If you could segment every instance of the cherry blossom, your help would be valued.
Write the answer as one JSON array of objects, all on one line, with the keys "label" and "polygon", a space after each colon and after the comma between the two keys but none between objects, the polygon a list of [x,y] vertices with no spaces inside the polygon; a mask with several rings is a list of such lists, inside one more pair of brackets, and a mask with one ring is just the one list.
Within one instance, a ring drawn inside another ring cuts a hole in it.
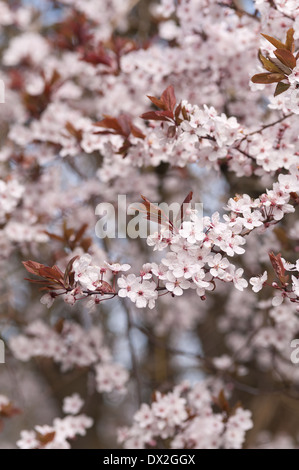
[{"label": "cherry blossom", "polygon": [[171,439],[171,448],[199,448],[203,449],[220,448],[240,448],[244,440],[246,431],[252,427],[251,415],[250,411],[239,408],[225,421],[225,413],[213,413],[211,405],[212,396],[208,384],[197,383],[192,387],[186,384],[182,387],[178,386],[172,391],[164,395],[158,392],[155,395],[155,400],[150,407],[144,403],[134,416],[132,427],[119,430],[119,440],[124,443],[124,448],[155,448],[158,438],[164,440]]},{"label": "cherry blossom", "polygon": [[128,295],[131,300],[135,303],[138,308],[143,308],[147,306],[152,309],[155,305],[155,301],[158,296],[156,289],[156,283],[149,281],[145,281],[139,282],[137,278],[135,283],[132,285],[132,289]]},{"label": "cherry blossom", "polygon": [[64,398],[63,406],[63,410],[65,414],[69,414],[76,415],[81,409],[84,403],[84,402],[80,397],[80,396],[76,393],[71,396],[67,397]]},{"label": "cherry blossom", "polygon": [[251,278],[250,281],[249,281],[252,286],[253,293],[254,292],[259,292],[263,287],[263,286],[267,279],[267,271],[265,271],[262,276],[254,277]]},{"label": "cherry blossom", "polygon": [[[299,384],[296,343],[299,329],[299,225],[297,218],[299,199],[299,151],[298,128],[299,104],[299,6],[296,0],[253,0],[248,2],[205,0],[164,0],[141,2],[126,0],[62,0],[58,2],[4,2],[0,1],[1,52],[0,97],[1,112],[0,193],[1,346],[5,346],[6,367],[1,375],[0,424],[4,445],[15,446],[5,419],[15,419],[17,447],[27,449],[70,449],[74,439],[86,434],[94,423],[100,448],[105,442],[126,448],[220,449],[298,447],[293,419]],[[106,216],[114,236],[99,236],[98,225]],[[68,394],[63,401],[64,417],[57,417],[56,403],[65,388]],[[130,236],[143,224],[149,229],[147,238]],[[179,206],[178,214],[168,215],[160,205]],[[277,409],[277,416],[261,413],[266,398],[270,410]],[[26,423],[49,423],[25,431]],[[79,413],[85,403],[91,417]],[[294,407],[279,407],[283,398]],[[285,422],[289,422],[290,435],[285,434]],[[195,209],[202,203],[203,216]],[[125,194],[127,206],[119,201]],[[20,421],[13,417],[22,410]]]},{"label": "cherry blossom", "polygon": [[[17,446],[22,449],[70,449],[71,447],[69,441],[73,439],[78,435],[84,436],[88,428],[90,428],[93,424],[93,420],[85,415],[84,414],[75,416],[71,416],[77,413],[72,405],[72,415],[68,415],[61,419],[58,418],[54,419],[52,426],[47,425],[41,426],[37,425],[33,431],[25,430],[21,431],[20,438],[17,442]],[[66,397],[69,399],[72,397]]]}]

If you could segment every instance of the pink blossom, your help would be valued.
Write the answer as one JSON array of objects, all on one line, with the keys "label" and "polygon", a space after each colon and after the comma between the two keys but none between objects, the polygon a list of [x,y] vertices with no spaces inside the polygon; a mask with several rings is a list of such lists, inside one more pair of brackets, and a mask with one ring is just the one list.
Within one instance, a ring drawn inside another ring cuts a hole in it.
[{"label": "pink blossom", "polygon": [[79,412],[84,404],[84,402],[79,395],[79,394],[76,393],[71,396],[67,397],[64,398],[63,407],[63,409],[64,413],[69,414],[75,415],[75,414],[79,413]]},{"label": "pink blossom", "polygon": [[249,281],[252,286],[253,293],[254,292],[258,292],[263,289],[262,288],[267,279],[267,271],[264,271],[263,276],[253,277]]}]

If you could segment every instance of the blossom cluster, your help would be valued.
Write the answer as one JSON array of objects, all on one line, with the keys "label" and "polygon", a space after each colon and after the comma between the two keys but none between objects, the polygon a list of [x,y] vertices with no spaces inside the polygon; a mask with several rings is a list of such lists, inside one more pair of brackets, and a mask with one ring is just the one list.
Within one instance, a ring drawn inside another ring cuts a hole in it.
[{"label": "blossom cluster", "polygon": [[18,204],[24,192],[25,188],[19,182],[15,180],[11,180],[6,182],[2,180],[0,182],[0,222],[3,223],[6,221],[6,217],[10,215],[14,211]]},{"label": "blossom cluster", "polygon": [[13,402],[5,395],[0,394],[0,433],[2,430],[4,425],[3,420],[4,422],[4,419],[10,418],[20,413],[20,411],[18,408],[14,406]]},{"label": "blossom cluster", "polygon": [[[70,449],[71,445],[69,441],[71,441],[78,436],[84,436],[89,428],[93,425],[93,420],[84,414],[77,415],[83,403],[79,396],[73,396],[64,398],[64,412],[67,413],[67,412],[72,413],[62,418],[55,418],[52,425],[39,425],[35,426],[34,430],[25,430],[21,431],[20,438],[17,442],[17,446],[22,449]],[[77,407],[74,406],[76,401]]]},{"label": "blossom cluster", "polygon": [[217,402],[208,383],[202,381],[192,386],[184,383],[176,387],[166,394],[155,392],[155,399],[151,405],[143,404],[134,416],[131,428],[123,428],[119,430],[119,440],[127,449],[142,448],[155,448],[160,441],[170,440],[170,447],[176,449],[197,449],[217,449],[221,448],[232,449],[241,448],[245,438],[246,431],[252,428],[251,412],[240,407],[230,410],[220,410],[216,413],[213,408]]},{"label": "blossom cluster", "polygon": [[38,320],[29,325],[25,330],[24,334],[13,336],[10,341],[10,347],[15,357],[21,361],[26,362],[35,357],[42,357],[51,358],[55,363],[60,364],[61,370],[65,372],[77,368],[84,368],[89,367],[94,369],[96,381],[96,387],[99,392],[107,392],[116,391],[122,394],[125,390],[125,385],[129,378],[127,370],[121,365],[113,362],[110,350],[105,345],[102,329],[98,327],[94,327],[87,331],[75,322],[69,321],[65,321],[61,329],[52,328],[42,321]]},{"label": "blossom cluster", "polygon": [[[279,285],[276,281],[272,283],[272,287],[276,289],[277,291],[272,300],[272,305],[277,306],[281,305],[285,299],[289,299],[290,301],[295,303],[299,303],[299,279],[298,275],[299,271],[299,260],[296,261],[296,264],[289,263],[283,258],[281,258],[281,255],[276,256],[271,253],[270,257],[273,266],[279,281]],[[267,274],[266,270],[262,276],[260,276],[251,278],[250,281],[253,287],[252,288],[254,292],[259,292],[262,288],[267,279]],[[291,279],[291,283],[288,275],[286,275],[285,272],[292,272]]]},{"label": "blossom cluster", "polygon": [[[278,129],[277,138],[273,139],[272,130],[254,129],[241,125],[235,117],[227,117],[225,113],[219,115],[214,107],[191,105],[187,100],[182,100],[173,111],[176,115],[177,124],[169,117],[165,118],[150,112],[142,115],[163,123],[155,122],[148,127],[141,127],[143,133],[142,137],[133,137],[130,141],[130,146],[123,160],[118,156],[123,145],[122,138],[111,138],[107,143],[107,136],[98,134],[94,126],[90,125],[83,137],[81,143],[83,150],[88,153],[100,150],[104,156],[103,164],[97,173],[100,179],[106,181],[126,174],[129,166],[157,166],[164,162],[171,161],[174,166],[184,167],[189,164],[195,163],[201,167],[213,169],[218,169],[224,164],[239,177],[244,176],[273,174],[281,168],[288,169],[297,162],[298,141],[295,135],[287,140],[291,120],[289,110],[285,107],[280,107],[285,114],[284,121]],[[85,136],[90,141],[87,147],[84,142]]]},{"label": "blossom cluster", "polygon": [[[246,194],[229,199],[226,209],[230,213],[224,215],[222,221],[218,212],[209,217],[205,217],[201,223],[196,211],[190,211],[190,220],[184,220],[178,228],[163,228],[148,238],[148,244],[158,251],[169,246],[169,251],[160,263],[148,263],[142,267],[139,277],[133,274],[123,275],[116,281],[120,290],[115,291],[115,276],[122,271],[127,271],[132,267],[128,264],[110,264],[106,262],[104,266],[93,265],[91,256],[87,254],[74,260],[72,267],[76,283],[64,293],[63,286],[59,285],[55,290],[49,285],[50,292],[42,297],[42,302],[51,306],[54,300],[62,292],[65,302],[74,305],[77,300],[95,294],[90,306],[92,308],[103,300],[118,295],[122,298],[127,297],[139,308],[147,307],[154,308],[159,292],[164,290],[174,296],[181,296],[184,290],[191,288],[195,289],[198,296],[204,299],[206,291],[215,289],[217,280],[224,282],[232,282],[237,289],[243,291],[249,284],[243,277],[244,270],[235,266],[228,258],[245,253],[246,236],[256,229],[263,230],[278,223],[284,215],[296,211],[291,203],[291,195],[299,191],[299,173],[296,167],[292,166],[288,175],[281,174],[272,188],[255,200]],[[260,291],[261,281],[252,277],[251,283],[255,292]],[[113,287],[103,278],[108,270],[114,275]],[[293,285],[297,290],[297,279],[293,275]],[[34,272],[43,277],[42,271]],[[278,305],[276,297],[273,305]],[[262,282],[266,280],[263,275]],[[282,296],[287,295],[283,291]]]}]

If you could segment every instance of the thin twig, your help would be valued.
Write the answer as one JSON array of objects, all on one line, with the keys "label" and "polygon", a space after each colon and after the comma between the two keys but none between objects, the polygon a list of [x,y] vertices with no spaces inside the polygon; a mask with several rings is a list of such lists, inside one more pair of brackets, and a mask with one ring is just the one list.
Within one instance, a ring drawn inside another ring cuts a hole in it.
[{"label": "thin twig", "polygon": [[277,124],[292,116],[293,114],[294,113],[290,113],[288,114],[283,116],[277,120],[271,123],[267,124],[263,126],[259,129],[250,133],[245,135],[241,142],[247,139],[248,136],[255,135],[255,134],[263,132],[264,130]]},{"label": "thin twig", "polygon": [[276,4],[275,4],[274,0],[270,0],[270,6],[281,14],[285,17],[292,20],[293,22],[295,19],[295,18],[285,13],[278,9]]},{"label": "thin twig", "polygon": [[245,10],[239,8],[234,4],[229,5],[225,3],[221,2],[218,2],[217,5],[219,6],[228,8],[234,11],[239,14],[247,16],[255,20],[260,22],[260,18],[256,15],[258,15],[258,11],[256,9],[254,13],[251,13]]}]

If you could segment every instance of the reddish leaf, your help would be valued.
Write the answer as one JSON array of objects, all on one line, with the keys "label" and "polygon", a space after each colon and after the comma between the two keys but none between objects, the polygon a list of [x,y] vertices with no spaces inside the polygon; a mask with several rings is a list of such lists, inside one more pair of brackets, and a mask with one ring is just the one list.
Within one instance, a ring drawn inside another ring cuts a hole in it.
[{"label": "reddish leaf", "polygon": [[282,81],[286,77],[282,74],[276,73],[260,73],[255,75],[251,78],[251,81],[254,83],[266,84],[269,84]]},{"label": "reddish leaf", "polygon": [[45,79],[46,85],[48,88],[52,88],[59,81],[61,77],[57,70],[55,69],[52,74],[51,78],[47,81],[44,73],[43,75]]},{"label": "reddish leaf", "polygon": [[182,113],[185,121],[186,119],[187,121],[190,120],[190,116],[189,116],[187,111],[185,107],[182,107]]},{"label": "reddish leaf", "polygon": [[270,36],[265,34],[261,34],[262,36],[278,49],[287,49],[287,46],[280,41]]},{"label": "reddish leaf", "polygon": [[193,196],[193,192],[191,190],[184,200],[182,204],[180,209],[180,213],[178,215],[176,222],[180,222],[181,223],[184,219],[187,207],[186,207],[191,201]]},{"label": "reddish leaf", "polygon": [[147,96],[157,108],[159,108],[163,110],[166,110],[166,103],[161,99],[148,95]]},{"label": "reddish leaf", "polygon": [[46,434],[42,434],[37,432],[37,438],[42,445],[45,445],[53,441],[56,433],[57,432],[53,431],[51,432]]},{"label": "reddish leaf", "polygon": [[23,261],[22,263],[26,269],[29,273],[39,275],[39,270],[44,267],[44,265],[37,262],[35,262],[30,260],[28,261]]},{"label": "reddish leaf", "polygon": [[167,131],[167,137],[170,138],[174,138],[176,134],[176,127],[175,125],[171,125],[171,127],[170,125]]},{"label": "reddish leaf", "polygon": [[130,143],[129,139],[125,139],[124,143],[123,144],[119,149],[117,153],[123,155],[124,159],[126,156],[128,151],[132,144]]},{"label": "reddish leaf", "polygon": [[280,73],[282,72],[277,65],[270,60],[263,56],[260,50],[259,49],[258,57],[262,64],[264,68],[270,72],[274,72]]},{"label": "reddish leaf", "polygon": [[[152,203],[145,197],[141,195],[142,200],[143,198],[146,214],[146,219],[159,224],[159,225],[163,225],[170,229],[169,230],[173,231],[173,225],[166,214],[156,205]],[[141,212],[145,212],[141,209],[137,209]]]},{"label": "reddish leaf", "polygon": [[164,111],[170,111],[173,117],[173,113],[176,103],[176,99],[174,89],[172,85],[169,85],[163,92],[160,99],[152,96],[147,95],[147,96],[152,102],[155,106]]},{"label": "reddish leaf", "polygon": [[149,120],[166,121],[168,122],[173,119],[173,114],[169,111],[151,111],[143,114],[141,116],[142,119]]},{"label": "reddish leaf", "polygon": [[80,142],[82,139],[82,131],[75,128],[72,123],[68,122],[66,122],[65,127],[69,134],[76,138],[76,140]]},{"label": "reddish leaf", "polygon": [[95,123],[94,125],[100,127],[102,127],[108,129],[112,129],[116,131],[116,133],[118,133],[122,135],[123,131],[117,119],[110,116],[105,116],[105,118],[100,121]]},{"label": "reddish leaf", "polygon": [[292,53],[293,53],[295,49],[294,36],[294,32],[295,32],[293,28],[291,28],[287,31],[286,42],[286,46],[288,50]]},{"label": "reddish leaf", "polygon": [[145,136],[140,129],[136,126],[132,124],[132,121],[130,116],[126,114],[122,114],[117,118],[113,118],[109,116],[105,116],[103,120],[94,124],[98,127],[102,127],[110,130],[103,132],[94,132],[97,133],[112,133],[120,135],[128,139],[131,134],[138,138],[144,139]]},{"label": "reddish leaf", "polygon": [[218,397],[213,397],[214,403],[223,411],[228,415],[230,410],[229,404],[225,396],[224,391],[222,388],[218,395]]},{"label": "reddish leaf", "polygon": [[274,270],[281,283],[284,285],[287,284],[289,277],[288,275],[285,275],[285,268],[284,268],[280,253],[276,255],[272,252],[270,252],[269,255],[270,260]]},{"label": "reddish leaf", "polygon": [[77,232],[73,241],[74,241],[74,243],[78,242],[82,238],[88,227],[88,224],[83,224]]},{"label": "reddish leaf", "polygon": [[279,82],[276,87],[274,94],[274,96],[277,96],[282,93],[286,91],[290,86],[290,84],[282,83],[284,82]]},{"label": "reddish leaf", "polygon": [[8,418],[21,413],[21,410],[17,408],[10,402],[8,404],[0,406],[0,416],[3,417]]},{"label": "reddish leaf", "polygon": [[113,293],[114,291],[111,285],[105,281],[101,281],[101,285],[95,290],[102,292],[100,293]]},{"label": "reddish leaf", "polygon": [[128,115],[124,114],[120,114],[122,115],[119,115],[118,120],[119,123],[123,133],[122,135],[126,137],[127,137],[130,135],[131,131],[131,119]]},{"label": "reddish leaf", "polygon": [[100,43],[95,49],[85,50],[82,47],[82,54],[80,58],[80,60],[90,63],[94,65],[102,64],[104,65],[111,66],[113,62],[111,58],[105,50],[102,44]]},{"label": "reddish leaf", "polygon": [[71,272],[73,265],[74,261],[80,257],[77,255],[71,259],[67,265],[64,275],[64,284],[67,288],[69,286],[70,282],[69,276]]},{"label": "reddish leaf", "polygon": [[84,252],[88,252],[88,250],[90,247],[92,243],[92,239],[88,237],[89,238],[84,238],[81,242],[81,246],[84,251]]},{"label": "reddish leaf", "polygon": [[53,233],[47,232],[49,231],[45,231],[43,232],[49,236],[49,237],[58,241],[63,242],[64,240],[64,238]]},{"label": "reddish leaf", "polygon": [[179,118],[180,113],[182,109],[181,103],[178,103],[180,104],[176,107],[175,112],[175,119],[176,125],[179,125],[183,120]]},{"label": "reddish leaf", "polygon": [[166,89],[162,94],[161,99],[165,104],[166,110],[168,110],[172,113],[173,113],[176,103],[176,99],[174,89],[175,88],[171,85],[166,88]]},{"label": "reddish leaf", "polygon": [[279,275],[283,274],[285,271],[285,269],[282,263],[281,256],[281,254],[276,255],[272,252],[270,252],[269,255],[270,261],[276,273]]},{"label": "reddish leaf", "polygon": [[132,124],[131,127],[131,132],[134,137],[138,138],[145,139],[145,136],[139,128]]},{"label": "reddish leaf", "polygon": [[276,56],[283,64],[292,69],[296,66],[296,60],[292,53],[288,50],[281,49],[277,49],[274,53]]},{"label": "reddish leaf", "polygon": [[44,279],[45,280],[30,280],[30,282],[37,283],[51,289],[52,288],[57,288],[63,284],[63,274],[61,270],[55,264],[52,268],[33,261],[22,262],[27,271]]},{"label": "reddish leaf", "polygon": [[65,320],[64,318],[60,318],[55,324],[54,326],[54,330],[59,334],[61,334],[63,330],[64,326]]},{"label": "reddish leaf", "polygon": [[57,266],[49,267],[45,266],[39,270],[39,276],[44,277],[51,280],[52,279],[59,281],[61,281],[63,277],[63,274]]}]

